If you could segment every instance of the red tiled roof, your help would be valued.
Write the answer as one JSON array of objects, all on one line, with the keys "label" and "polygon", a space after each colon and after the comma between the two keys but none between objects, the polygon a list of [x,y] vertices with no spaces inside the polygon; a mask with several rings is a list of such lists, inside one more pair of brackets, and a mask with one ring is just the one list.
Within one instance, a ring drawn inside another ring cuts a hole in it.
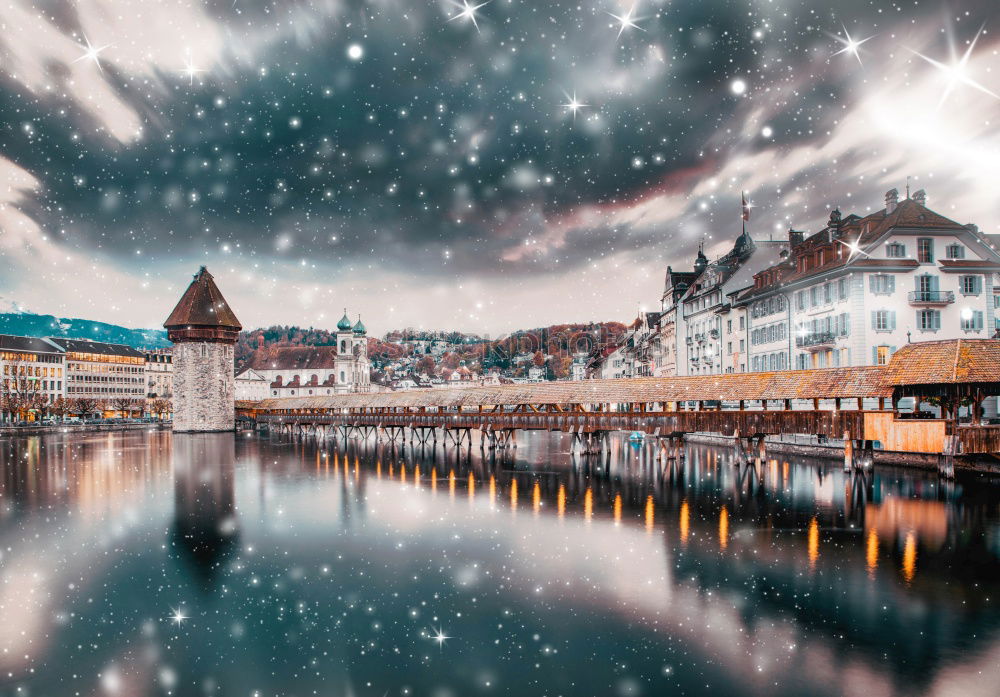
[{"label": "red tiled roof", "polygon": [[965,259],[961,260],[943,259],[938,261],[943,269],[954,268],[981,268],[1000,269],[1000,263],[992,261],[984,260]]},{"label": "red tiled roof", "polygon": [[271,346],[255,350],[249,362],[250,367],[256,370],[314,370],[331,369],[335,366],[336,346]]},{"label": "red tiled roof", "polygon": [[[875,242],[892,228],[967,230],[964,226],[931,210],[911,199],[905,199],[888,215],[884,209],[863,217],[851,215],[844,219],[837,230],[838,239],[830,239],[831,231],[829,227],[815,233],[793,248],[790,258],[761,272],[777,272],[776,282],[785,285],[798,280],[848,266],[869,268],[888,267],[918,267],[918,263],[911,259],[874,259],[847,251],[850,245],[856,244],[863,248]],[[798,270],[797,259],[810,256],[821,250],[825,252],[825,262],[819,266],[811,266],[803,271]],[[742,301],[774,290],[774,284],[770,283],[760,288],[751,288],[738,297]]]},{"label": "red tiled roof", "polygon": [[238,331],[243,328],[217,287],[211,275],[203,265],[163,325],[166,329],[182,329],[188,327],[220,327]]},{"label": "red tiled roof", "polygon": [[895,352],[886,370],[885,380],[887,384],[900,386],[913,385],[967,383],[1000,383],[1000,340],[988,339],[961,339],[912,343],[905,345]]}]

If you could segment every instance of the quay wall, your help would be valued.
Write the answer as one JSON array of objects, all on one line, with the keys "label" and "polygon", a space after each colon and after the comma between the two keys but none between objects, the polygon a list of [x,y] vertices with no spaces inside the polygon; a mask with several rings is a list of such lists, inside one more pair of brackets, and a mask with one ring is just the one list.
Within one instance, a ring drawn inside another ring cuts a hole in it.
[{"label": "quay wall", "polygon": [[73,433],[99,432],[110,431],[157,430],[167,430],[171,429],[171,422],[119,424],[81,424],[71,423],[52,425],[22,426],[24,427],[0,426],[0,437],[49,434],[66,432]]}]

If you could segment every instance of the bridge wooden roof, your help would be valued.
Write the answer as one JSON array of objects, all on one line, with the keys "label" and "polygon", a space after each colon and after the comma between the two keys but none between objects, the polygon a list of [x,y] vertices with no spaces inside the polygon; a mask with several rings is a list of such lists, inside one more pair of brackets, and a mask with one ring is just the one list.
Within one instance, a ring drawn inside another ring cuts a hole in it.
[{"label": "bridge wooden roof", "polygon": [[982,339],[961,339],[910,343],[898,349],[887,367],[884,380],[894,386],[987,383],[1000,384],[1000,340]]},{"label": "bridge wooden roof", "polygon": [[467,406],[570,404],[734,400],[890,397],[893,390],[881,380],[883,367],[856,367],[799,371],[787,371],[678,377],[567,381],[476,387],[414,390],[410,391],[269,399],[258,404],[263,409],[325,409],[375,407],[450,407]]}]

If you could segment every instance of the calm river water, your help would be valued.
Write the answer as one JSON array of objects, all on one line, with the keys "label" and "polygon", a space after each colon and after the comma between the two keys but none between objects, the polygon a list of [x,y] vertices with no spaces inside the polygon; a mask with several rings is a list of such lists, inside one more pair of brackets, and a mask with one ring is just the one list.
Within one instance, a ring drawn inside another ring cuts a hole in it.
[{"label": "calm river water", "polygon": [[481,456],[479,450],[423,452],[352,442],[346,447],[259,436],[129,432],[0,439],[0,695],[79,695],[320,695],[464,697],[470,695],[564,696],[669,695],[996,695],[1000,674],[1000,487],[978,476],[943,485],[930,473],[878,468],[868,480],[843,474],[837,465],[780,457],[740,476],[725,449],[689,446],[686,461],[660,474],[645,449],[618,442],[610,459],[572,459],[568,440],[547,433],[523,437],[515,453]]}]

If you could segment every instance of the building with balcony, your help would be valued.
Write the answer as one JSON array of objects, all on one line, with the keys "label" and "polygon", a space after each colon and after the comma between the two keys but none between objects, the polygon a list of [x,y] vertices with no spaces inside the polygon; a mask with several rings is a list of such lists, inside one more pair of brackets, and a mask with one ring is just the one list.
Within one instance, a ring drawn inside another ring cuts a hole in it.
[{"label": "building with balcony", "polygon": [[919,191],[901,201],[895,188],[887,193],[883,210],[863,216],[832,211],[825,228],[808,237],[790,230],[788,257],[754,275],[754,286],[739,294],[736,303],[748,309],[751,370],[773,370],[785,366],[799,369],[886,364],[897,348],[909,342],[962,338],[988,338],[996,332],[1000,305],[1000,253],[975,225],[962,225],[927,208],[925,192]]},{"label": "building with balcony", "polygon": [[711,263],[700,250],[695,263],[695,278],[680,299],[677,326],[678,350],[677,375],[715,374],[740,371],[746,367],[745,348],[740,350],[737,335],[743,314],[742,308],[734,312],[733,301],[739,292],[752,286],[755,273],[772,265],[779,260],[787,245],[784,240],[753,240],[745,228],[729,252]]}]

